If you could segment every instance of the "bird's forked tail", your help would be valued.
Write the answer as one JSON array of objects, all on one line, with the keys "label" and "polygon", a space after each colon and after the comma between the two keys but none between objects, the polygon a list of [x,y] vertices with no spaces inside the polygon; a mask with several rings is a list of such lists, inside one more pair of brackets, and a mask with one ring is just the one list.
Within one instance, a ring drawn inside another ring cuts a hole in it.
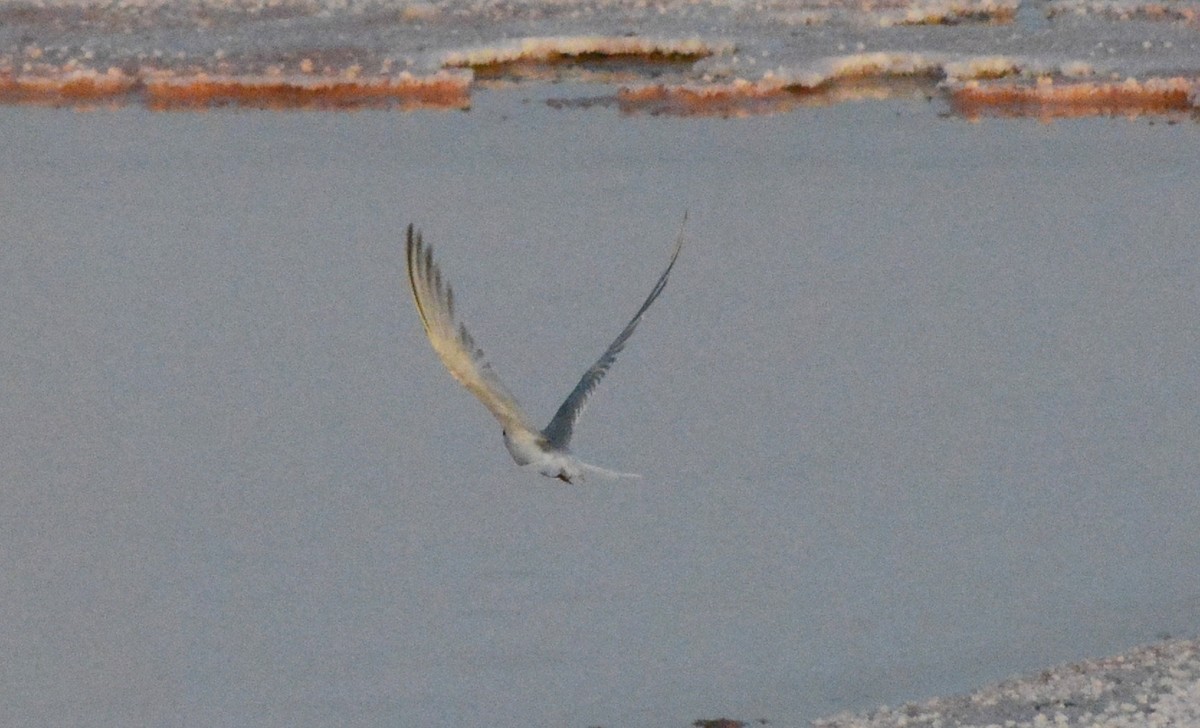
[{"label": "bird's forked tail", "polygon": [[594,474],[608,479],[631,478],[643,478],[641,474],[616,471],[580,461],[578,463],[583,473],[589,475]]}]

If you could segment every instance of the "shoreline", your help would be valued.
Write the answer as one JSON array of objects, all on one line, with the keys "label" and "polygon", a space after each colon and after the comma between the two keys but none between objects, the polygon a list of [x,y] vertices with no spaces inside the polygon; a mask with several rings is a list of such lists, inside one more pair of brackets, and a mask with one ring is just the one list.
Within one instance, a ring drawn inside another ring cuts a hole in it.
[{"label": "shoreline", "polygon": [[887,728],[905,726],[934,726],[945,728],[960,726],[1002,726],[1006,728],[1022,728],[1038,726],[1173,726],[1200,725],[1200,639],[1171,639],[1136,648],[1114,656],[1057,665],[1034,674],[1007,679],[964,694],[862,712],[846,712],[812,722],[813,728]]}]

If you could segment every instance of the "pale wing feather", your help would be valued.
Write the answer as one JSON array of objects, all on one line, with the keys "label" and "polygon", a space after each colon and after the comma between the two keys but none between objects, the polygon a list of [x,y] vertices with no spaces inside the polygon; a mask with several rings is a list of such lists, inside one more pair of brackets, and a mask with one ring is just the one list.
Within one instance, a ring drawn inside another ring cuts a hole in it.
[{"label": "pale wing feather", "polygon": [[453,377],[479,400],[510,432],[521,428],[532,432],[534,428],[516,400],[498,378],[484,354],[463,325],[455,320],[453,289],[442,280],[441,272],[433,261],[431,247],[424,245],[421,236],[410,223],[407,232],[407,266],[412,294],[428,338],[434,350]]},{"label": "pale wing feather", "polygon": [[[585,408],[589,397],[623,349],[647,310],[664,289],[669,275],[681,250],[684,238],[682,228],[667,266],[643,304],[622,331],[602,355],[584,374],[579,382],[559,408],[542,433],[552,447],[565,449],[569,444],[575,425]],[[687,218],[685,213],[684,224]]]}]

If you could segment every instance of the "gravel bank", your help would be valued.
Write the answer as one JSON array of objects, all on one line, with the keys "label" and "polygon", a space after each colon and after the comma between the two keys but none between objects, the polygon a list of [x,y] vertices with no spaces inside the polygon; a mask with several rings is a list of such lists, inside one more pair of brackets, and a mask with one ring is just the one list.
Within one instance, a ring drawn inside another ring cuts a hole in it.
[{"label": "gravel bank", "polygon": [[1031,676],[1010,679],[972,693],[861,713],[843,713],[812,723],[817,728],[871,728],[929,726],[933,728],[967,727],[1019,728],[1049,726],[1081,726],[1113,728],[1132,726],[1200,726],[1200,640],[1171,640],[1139,648],[1117,656],[1062,665]]}]

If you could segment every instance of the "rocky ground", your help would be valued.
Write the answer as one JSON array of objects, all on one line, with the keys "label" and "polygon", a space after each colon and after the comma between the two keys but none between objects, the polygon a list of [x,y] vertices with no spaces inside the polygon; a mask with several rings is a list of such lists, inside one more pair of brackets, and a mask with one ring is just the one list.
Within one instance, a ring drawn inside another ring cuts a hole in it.
[{"label": "rocky ground", "polygon": [[844,713],[814,722],[815,728],[881,728],[923,726],[942,728],[974,726],[1004,728],[1020,728],[1044,726],[1082,726],[1112,728],[1132,726],[1200,726],[1200,640],[1171,640],[1139,648],[1118,656],[1080,662],[1048,669],[1038,674],[1003,681],[968,694],[860,713]]}]

